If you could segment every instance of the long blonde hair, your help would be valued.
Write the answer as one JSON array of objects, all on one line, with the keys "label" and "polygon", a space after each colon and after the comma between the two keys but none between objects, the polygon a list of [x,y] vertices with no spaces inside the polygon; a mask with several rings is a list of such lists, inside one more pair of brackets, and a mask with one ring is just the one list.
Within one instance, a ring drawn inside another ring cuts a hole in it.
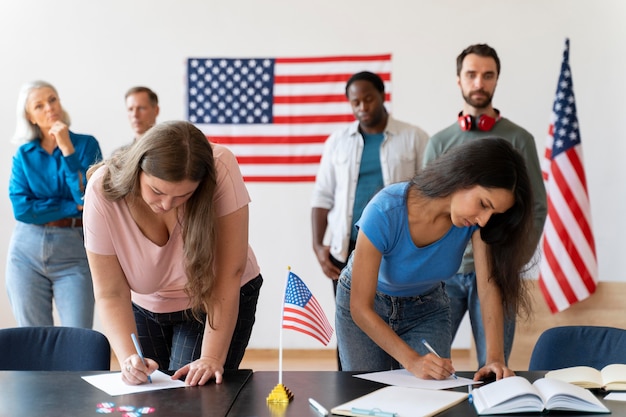
[{"label": "long blonde hair", "polygon": [[119,200],[127,196],[139,193],[139,178],[142,171],[151,176],[170,182],[178,182],[187,180],[200,183],[184,206],[182,221],[181,220],[185,268],[188,281],[185,289],[191,301],[191,306],[195,317],[199,319],[202,312],[207,313],[209,325],[213,328],[213,319],[212,308],[214,304],[211,296],[215,281],[214,263],[215,247],[215,230],[214,197],[216,185],[216,174],[212,148],[205,135],[190,123],[182,121],[171,121],[155,125],[138,141],[115,152],[111,158],[90,169],[88,176],[103,163],[108,167],[102,182],[104,197],[111,201]]}]

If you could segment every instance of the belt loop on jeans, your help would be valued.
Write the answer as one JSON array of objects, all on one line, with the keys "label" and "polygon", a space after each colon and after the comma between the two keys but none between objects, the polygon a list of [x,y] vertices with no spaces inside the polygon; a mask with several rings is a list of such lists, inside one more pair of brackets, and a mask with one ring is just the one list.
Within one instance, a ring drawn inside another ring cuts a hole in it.
[{"label": "belt loop on jeans", "polygon": [[68,228],[81,227],[83,226],[82,219],[80,218],[63,218],[65,219],[61,219],[45,223],[43,226],[50,227],[57,227]]}]

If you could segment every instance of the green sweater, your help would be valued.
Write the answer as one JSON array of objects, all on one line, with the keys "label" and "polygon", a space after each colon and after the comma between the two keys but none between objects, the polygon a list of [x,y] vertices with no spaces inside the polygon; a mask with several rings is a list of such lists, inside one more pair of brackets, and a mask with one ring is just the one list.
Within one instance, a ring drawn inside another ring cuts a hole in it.
[{"label": "green sweater", "polygon": [[[500,137],[507,140],[522,154],[526,161],[528,173],[532,188],[534,199],[534,225],[536,233],[536,246],[542,233],[547,213],[547,206],[546,193],[536,146],[533,137],[529,132],[505,118],[500,118],[490,132],[476,130],[462,131],[458,123],[453,124],[432,136],[427,145],[424,156],[424,165],[433,160],[449,149],[470,140],[487,137]],[[475,270],[471,242],[465,251],[462,263],[458,273],[466,274]]]}]

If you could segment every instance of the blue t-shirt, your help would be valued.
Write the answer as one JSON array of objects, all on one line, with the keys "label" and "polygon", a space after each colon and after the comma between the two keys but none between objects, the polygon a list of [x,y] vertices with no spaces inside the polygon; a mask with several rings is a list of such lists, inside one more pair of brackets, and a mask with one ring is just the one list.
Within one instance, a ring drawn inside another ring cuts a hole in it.
[{"label": "blue t-shirt", "polygon": [[414,244],[409,231],[406,195],[409,183],[403,182],[387,186],[372,198],[356,225],[382,254],[382,259],[379,271],[377,290],[392,296],[414,296],[427,293],[441,282],[453,276],[459,268],[465,248],[472,235],[479,227],[475,226],[459,228],[453,225],[446,234],[437,241],[424,247],[418,247]]},{"label": "blue t-shirt", "polygon": [[354,226],[359,219],[365,207],[373,195],[375,195],[384,185],[380,157],[380,148],[385,137],[385,133],[371,134],[367,134],[363,133],[364,145],[360,163],[359,174],[355,195],[351,233],[351,240],[356,240],[357,234],[357,230]]}]

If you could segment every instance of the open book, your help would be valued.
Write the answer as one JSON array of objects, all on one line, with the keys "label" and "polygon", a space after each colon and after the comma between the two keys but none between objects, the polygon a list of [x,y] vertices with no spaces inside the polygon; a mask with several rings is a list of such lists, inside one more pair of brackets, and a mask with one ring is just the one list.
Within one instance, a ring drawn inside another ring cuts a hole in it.
[{"label": "open book", "polygon": [[377,415],[401,417],[424,417],[433,416],[461,402],[467,398],[468,394],[461,392],[412,388],[397,386],[388,386],[343,404],[337,406],[331,409],[332,414],[343,416],[360,416]]},{"label": "open book", "polygon": [[609,409],[604,406],[593,393],[581,387],[559,380],[542,378],[537,380],[532,384],[525,378],[518,376],[514,376],[501,379],[473,390],[471,399],[479,415],[518,413],[523,412],[542,412],[548,410],[563,410],[596,413],[610,413]]},{"label": "open book", "polygon": [[608,391],[619,390],[626,390],[626,364],[613,364],[605,366],[601,371],[591,367],[583,366],[570,367],[547,372],[545,378],[552,378],[560,380],[586,388],[603,388]]}]

